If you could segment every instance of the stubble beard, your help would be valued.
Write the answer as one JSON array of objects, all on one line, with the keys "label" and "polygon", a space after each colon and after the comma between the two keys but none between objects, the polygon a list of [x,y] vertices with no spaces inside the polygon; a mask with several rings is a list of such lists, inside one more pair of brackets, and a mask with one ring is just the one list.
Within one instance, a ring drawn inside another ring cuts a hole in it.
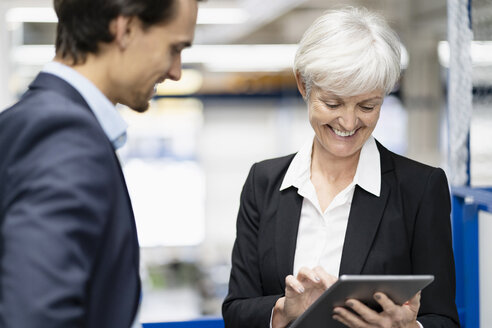
[{"label": "stubble beard", "polygon": [[150,99],[149,99],[145,96],[139,96],[137,93],[134,98],[133,104],[129,105],[128,107],[129,107],[133,110],[139,113],[143,113],[147,111],[149,109],[150,105]]},{"label": "stubble beard", "polygon": [[131,106],[130,108],[135,111],[139,113],[143,113],[147,111],[149,109],[150,105],[149,101],[145,101],[147,102],[139,104],[136,106]]}]

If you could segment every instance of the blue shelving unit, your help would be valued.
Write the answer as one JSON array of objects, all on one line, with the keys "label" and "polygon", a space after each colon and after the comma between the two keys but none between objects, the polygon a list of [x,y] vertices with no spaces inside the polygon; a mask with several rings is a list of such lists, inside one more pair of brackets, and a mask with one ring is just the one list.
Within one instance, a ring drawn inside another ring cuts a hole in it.
[{"label": "blue shelving unit", "polygon": [[484,211],[492,213],[492,193],[490,189],[482,189],[467,187],[456,187],[452,189],[452,210],[453,242],[456,271],[456,302],[462,327],[467,328],[478,328],[480,323],[479,282],[479,258],[478,217],[479,211]]},{"label": "blue shelving unit", "polygon": [[177,322],[153,323],[143,324],[143,328],[224,328],[224,321],[220,318],[212,318],[208,319],[201,319],[189,321]]}]

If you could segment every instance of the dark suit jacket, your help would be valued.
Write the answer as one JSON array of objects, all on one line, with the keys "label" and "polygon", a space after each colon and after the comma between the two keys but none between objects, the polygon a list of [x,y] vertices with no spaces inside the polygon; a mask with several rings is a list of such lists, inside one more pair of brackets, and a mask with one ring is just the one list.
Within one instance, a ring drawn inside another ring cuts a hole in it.
[{"label": "dark suit jacket", "polygon": [[0,114],[0,327],[19,328],[39,328],[96,327],[119,328],[130,327],[137,309],[140,295],[139,262],[139,250],[133,213],[120,165],[110,142],[90,109],[79,93],[66,82],[50,74],[41,73],[30,86],[29,90],[16,105]]},{"label": "dark suit jacket", "polygon": [[[357,186],[354,193],[341,259],[340,274],[435,274],[435,281],[423,290],[418,320],[427,328],[438,327],[458,327],[458,318],[455,303],[455,280],[450,223],[450,201],[448,185],[444,172],[440,169],[427,166],[397,155],[387,150],[378,143],[381,159],[381,196],[377,197]],[[294,155],[265,161],[253,165],[243,189],[237,223],[237,236],[232,255],[232,267],[229,286],[229,293],[223,304],[223,314],[226,327],[268,327],[272,309],[278,299],[284,295],[286,275],[292,274],[298,227],[303,199],[294,187],[279,191],[282,181]]]}]

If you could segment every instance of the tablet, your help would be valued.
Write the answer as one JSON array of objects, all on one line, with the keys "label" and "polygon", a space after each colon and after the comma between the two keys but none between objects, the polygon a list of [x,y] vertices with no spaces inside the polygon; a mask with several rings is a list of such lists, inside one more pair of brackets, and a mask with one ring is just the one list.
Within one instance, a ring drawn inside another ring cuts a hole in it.
[{"label": "tablet", "polygon": [[350,298],[357,299],[377,311],[382,310],[378,303],[374,300],[373,295],[377,292],[383,292],[394,302],[399,305],[403,304],[434,280],[434,275],[343,275],[329,288],[300,316],[288,327],[293,328],[341,328],[345,326],[332,318],[333,308],[337,306],[344,306],[345,301]]}]

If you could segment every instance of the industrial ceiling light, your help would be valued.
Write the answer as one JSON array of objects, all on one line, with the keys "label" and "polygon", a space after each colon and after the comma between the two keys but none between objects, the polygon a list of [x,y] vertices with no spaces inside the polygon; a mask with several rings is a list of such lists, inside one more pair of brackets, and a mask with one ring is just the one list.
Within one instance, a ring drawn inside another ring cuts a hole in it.
[{"label": "industrial ceiling light", "polygon": [[[238,8],[206,8],[200,8],[198,14],[197,23],[200,24],[240,24],[246,22],[249,16],[245,10]],[[37,22],[40,23],[57,23],[57,17],[53,8],[49,7],[15,7],[17,8],[12,8],[7,11],[6,18],[7,22],[12,23]]]}]

